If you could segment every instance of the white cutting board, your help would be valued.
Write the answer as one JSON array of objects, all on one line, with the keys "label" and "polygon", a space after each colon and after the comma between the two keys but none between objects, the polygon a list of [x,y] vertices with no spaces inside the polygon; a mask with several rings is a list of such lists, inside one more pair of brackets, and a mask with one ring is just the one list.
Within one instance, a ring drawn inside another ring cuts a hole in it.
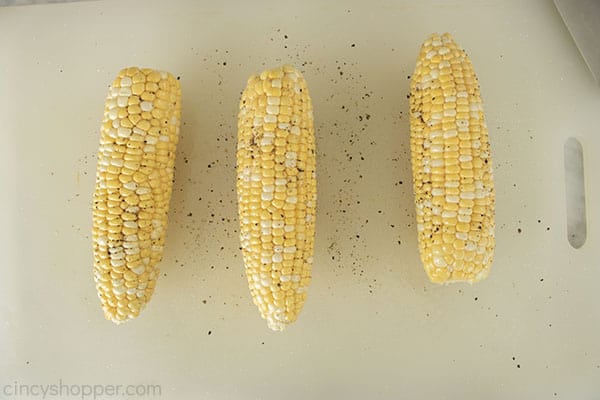
[{"label": "white cutting board", "polygon": [[[598,233],[600,93],[551,1],[431,1],[363,2],[356,0],[340,5],[316,1],[216,2],[103,1],[0,9],[0,384],[159,384],[164,399],[298,399],[339,398],[589,399],[600,396],[600,245]],[[314,277],[301,318],[283,333],[271,333],[251,302],[238,247],[235,184],[236,117],[240,92],[250,74],[284,62],[295,64],[305,73],[314,103],[318,154],[318,209]],[[409,158],[408,100],[409,80],[421,42],[433,31],[450,31],[471,56],[480,79],[493,150],[497,196],[497,250],[490,278],[476,285],[437,286],[429,283],[418,259]],[[92,278],[91,207],[99,129],[108,84],[123,66],[148,66],[168,70],[181,77],[183,92],[183,121],[165,255],[155,295],[139,319],[117,327],[103,319]],[[578,136],[584,147],[587,193],[587,243],[576,251],[567,242],[563,145],[568,136]]]}]

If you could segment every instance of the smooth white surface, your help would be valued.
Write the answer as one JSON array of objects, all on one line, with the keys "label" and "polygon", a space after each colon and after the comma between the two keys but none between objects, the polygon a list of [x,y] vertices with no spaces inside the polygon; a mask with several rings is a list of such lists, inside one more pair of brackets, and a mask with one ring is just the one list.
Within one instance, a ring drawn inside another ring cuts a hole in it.
[{"label": "smooth white surface", "polygon": [[[348,2],[342,6],[309,2],[252,2],[99,2],[0,9],[0,227],[0,382],[122,384],[161,383],[163,398],[241,399],[372,398],[554,398],[587,399],[600,395],[600,328],[598,208],[600,93],[551,1]],[[280,334],[270,332],[251,302],[238,249],[234,160],[238,98],[249,74],[283,62],[293,63],[304,71],[314,103],[317,136],[319,197],[314,278],[299,322]],[[497,195],[497,250],[490,278],[477,285],[436,286],[429,283],[418,259],[408,144],[408,82],[421,42],[432,31],[450,31],[471,56],[480,79],[493,150]],[[107,86],[119,69],[132,64],[169,70],[180,77],[183,89],[183,122],[166,250],[156,294],[139,319],[118,327],[103,319],[92,278],[91,205],[99,127]],[[588,209],[587,242],[579,251],[569,247],[566,231],[563,144],[570,135],[583,142]]]}]

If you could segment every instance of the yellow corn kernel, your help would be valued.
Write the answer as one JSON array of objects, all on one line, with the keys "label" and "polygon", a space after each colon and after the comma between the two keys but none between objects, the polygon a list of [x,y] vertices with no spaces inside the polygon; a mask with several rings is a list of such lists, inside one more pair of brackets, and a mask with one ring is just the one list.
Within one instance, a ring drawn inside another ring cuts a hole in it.
[{"label": "yellow corn kernel", "polygon": [[306,83],[301,73],[290,66],[284,66],[250,77],[241,98],[238,120],[237,173],[237,190],[241,245],[246,273],[252,298],[270,328],[278,331],[296,320],[306,298],[306,289],[309,283],[313,256],[316,202],[315,147],[312,106]]},{"label": "yellow corn kernel", "polygon": [[420,256],[429,277],[433,282],[442,283],[462,281],[473,283],[487,277],[491,268],[495,243],[494,236],[494,217],[495,197],[489,138],[485,124],[479,86],[470,60],[466,54],[454,41],[448,33],[441,35],[433,34],[422,45],[411,83],[410,99],[411,154]]},{"label": "yellow corn kernel", "polygon": [[[181,93],[179,82],[169,73],[132,67],[121,71],[110,88],[106,102],[104,118],[101,126],[95,191],[93,195],[93,226],[94,278],[105,317],[117,324],[136,317],[152,297],[158,272],[157,263],[161,260],[172,184],[176,145],[178,141],[181,112]],[[161,141],[168,155],[159,159],[155,153],[154,146],[145,146],[143,142],[156,143],[150,135],[151,124],[142,111],[147,108],[160,110],[161,114],[169,118],[167,125],[161,129],[161,135],[167,140]],[[172,101],[156,100],[150,96],[142,97],[142,104],[137,96],[143,93],[146,84],[161,85],[171,95]],[[152,215],[142,210],[153,210]],[[157,189],[154,193],[149,182]]]}]

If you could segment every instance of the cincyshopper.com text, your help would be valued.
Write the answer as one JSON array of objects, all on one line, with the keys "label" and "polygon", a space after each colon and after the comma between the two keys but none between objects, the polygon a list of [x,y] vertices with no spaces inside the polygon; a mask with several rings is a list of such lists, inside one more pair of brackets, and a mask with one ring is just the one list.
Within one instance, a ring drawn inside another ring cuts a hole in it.
[{"label": "cincyshopper.com text", "polygon": [[59,379],[57,383],[43,384],[28,384],[17,381],[7,384],[0,382],[0,398],[8,398],[23,399],[27,398],[44,399],[67,399],[71,398],[84,400],[91,399],[124,398],[156,398],[162,396],[162,389],[160,384],[81,384],[75,383],[71,384]]}]

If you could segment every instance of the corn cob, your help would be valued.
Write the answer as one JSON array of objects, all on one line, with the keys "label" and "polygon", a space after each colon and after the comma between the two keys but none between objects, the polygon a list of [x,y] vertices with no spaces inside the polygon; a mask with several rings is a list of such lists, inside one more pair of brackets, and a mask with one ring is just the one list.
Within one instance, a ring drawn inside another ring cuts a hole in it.
[{"label": "corn cob", "polygon": [[494,236],[494,213],[495,201],[490,148],[480,95],[479,85],[470,60],[465,51],[459,48],[449,33],[442,35],[432,34],[422,46],[412,78],[410,93],[410,117],[412,166],[420,256],[431,282],[442,283],[461,281],[473,283],[486,277],[490,271],[495,243]]},{"label": "corn cob", "polygon": [[133,67],[122,70],[110,87],[105,106],[100,138],[95,191],[93,197],[93,232],[94,276],[99,297],[106,318],[117,323],[136,317],[151,298],[159,272],[156,265],[161,261],[167,223],[167,213],[171,196],[176,146],[179,134],[181,93],[179,83],[170,73]]},{"label": "corn cob", "polygon": [[241,98],[238,125],[237,171],[237,190],[241,245],[247,278],[253,300],[270,328],[278,331],[296,320],[306,298],[306,289],[310,282],[313,257],[316,198],[315,147],[312,106],[305,80],[301,74],[291,66],[284,66],[263,72],[260,76],[251,76]]}]

